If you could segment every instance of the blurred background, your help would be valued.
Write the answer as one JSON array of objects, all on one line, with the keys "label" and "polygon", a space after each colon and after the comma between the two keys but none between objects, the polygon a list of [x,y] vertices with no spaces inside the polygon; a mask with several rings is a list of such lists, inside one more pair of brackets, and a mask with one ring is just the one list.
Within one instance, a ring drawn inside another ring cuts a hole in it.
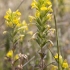
[{"label": "blurred background", "polygon": [[[70,0],[57,0],[59,1],[55,0],[51,0],[53,4],[53,6],[56,16],[58,28],[59,43],[59,47],[61,48],[61,53],[64,58],[67,59],[67,60],[70,65]],[[28,23],[28,17],[29,15],[33,15],[34,11],[35,10],[32,10],[30,5],[32,1],[33,0],[0,0],[0,70],[3,70],[4,59],[5,53],[5,38],[3,34],[3,30],[4,31],[6,27],[5,26],[5,21],[4,16],[6,13],[6,12],[9,8],[13,11],[16,11],[14,10],[19,9],[19,11],[20,11],[22,15],[21,16],[21,21],[24,20],[26,20]],[[24,45],[25,45],[23,48],[23,52],[28,55],[29,55],[29,58],[33,57],[35,55],[37,59],[39,56],[37,53],[39,52],[37,52],[39,49],[40,48],[35,41],[30,42],[24,41]],[[55,54],[56,50],[56,47],[55,49],[56,45],[55,34],[52,39],[52,40],[54,43],[54,47],[52,47],[52,48]],[[31,30],[36,31],[36,27],[34,25],[33,27],[32,25]],[[33,65],[35,60],[32,60],[30,64],[31,65]],[[54,22],[52,19],[52,26],[54,26]],[[46,53],[46,50],[45,51]]]}]

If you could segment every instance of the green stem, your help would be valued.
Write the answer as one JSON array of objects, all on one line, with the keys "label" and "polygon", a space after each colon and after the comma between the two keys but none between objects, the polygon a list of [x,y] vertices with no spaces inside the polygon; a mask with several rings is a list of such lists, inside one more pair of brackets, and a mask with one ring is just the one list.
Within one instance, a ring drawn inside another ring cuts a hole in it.
[{"label": "green stem", "polygon": [[[41,65],[41,70],[43,70],[43,58],[41,58],[42,66]],[[41,55],[43,53],[42,50],[43,48],[41,46]]]},{"label": "green stem", "polygon": [[59,58],[59,53],[60,51],[58,39],[58,30],[56,18],[55,12],[54,9],[55,11],[54,6],[55,5],[53,1],[52,5],[54,17],[55,26],[56,32],[56,37],[57,47],[58,59],[58,70],[60,70]]},{"label": "green stem", "polygon": [[57,47],[58,59],[58,70],[60,70],[59,58],[59,52],[60,50],[58,42],[58,29],[56,19],[55,15],[54,14],[54,19],[56,32],[56,37]]}]

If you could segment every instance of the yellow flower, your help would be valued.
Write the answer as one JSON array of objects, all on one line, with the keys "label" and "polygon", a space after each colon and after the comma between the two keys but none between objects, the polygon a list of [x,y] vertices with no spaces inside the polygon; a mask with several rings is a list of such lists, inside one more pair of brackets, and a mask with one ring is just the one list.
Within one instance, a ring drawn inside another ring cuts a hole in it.
[{"label": "yellow flower", "polygon": [[32,35],[34,33],[31,31],[29,31],[28,34]]},{"label": "yellow flower", "polygon": [[48,21],[51,21],[52,19],[52,14],[47,14],[47,17],[46,17]]},{"label": "yellow flower", "polygon": [[23,26],[21,25],[23,24],[19,23],[15,26],[18,27]]},{"label": "yellow flower", "polygon": [[57,66],[53,65],[51,65],[51,70],[57,70],[59,68]]},{"label": "yellow flower", "polygon": [[10,8],[9,9],[6,13],[7,14],[13,13],[12,12]]},{"label": "yellow flower", "polygon": [[46,0],[45,4],[46,3],[48,5],[52,5],[51,1],[49,0],[48,1]]},{"label": "yellow flower", "polygon": [[29,21],[32,22],[35,18],[36,17],[30,16],[29,17]]},{"label": "yellow flower", "polygon": [[25,35],[20,35],[20,41],[22,42]]},{"label": "yellow flower", "polygon": [[19,16],[22,14],[17,10],[15,13]]},{"label": "yellow flower", "polygon": [[37,18],[40,16],[40,12],[37,10],[35,14],[35,18],[36,16]]},{"label": "yellow flower", "polygon": [[9,15],[5,15],[4,17],[7,21],[9,19]]},{"label": "yellow flower", "polygon": [[51,5],[46,9],[50,12],[53,12],[52,5]]},{"label": "yellow flower", "polygon": [[65,59],[63,63],[62,64],[63,69],[64,68],[68,68],[68,64],[66,60]]},{"label": "yellow flower", "polygon": [[9,18],[11,13],[11,9],[10,9],[5,13],[7,14],[3,17],[7,20],[9,20]]},{"label": "yellow flower", "polygon": [[13,25],[12,22],[8,22],[8,20],[6,23],[7,27],[11,27],[12,29]]},{"label": "yellow flower", "polygon": [[[59,57],[59,61],[61,65],[63,61],[63,59],[61,55],[60,54]],[[58,59],[58,54],[57,54],[53,57],[56,59]]]},{"label": "yellow flower", "polygon": [[7,54],[6,56],[10,58],[13,57],[13,51],[11,49]]},{"label": "yellow flower", "polygon": [[17,18],[16,18],[14,19],[13,20],[13,24],[17,24],[16,25],[21,21]]},{"label": "yellow flower", "polygon": [[38,8],[37,5],[37,4],[36,0],[34,0],[31,5],[32,8]]},{"label": "yellow flower", "polygon": [[24,30],[28,30],[28,26],[25,20],[22,22],[23,28]]},{"label": "yellow flower", "polygon": [[18,54],[16,54],[14,58],[14,60],[18,60],[19,58]]},{"label": "yellow flower", "polygon": [[6,24],[8,27],[12,27],[12,28],[17,25],[20,21],[20,16],[21,14],[18,10],[14,12],[10,11],[12,10],[10,9],[5,13],[7,14],[3,17],[6,19]]},{"label": "yellow flower", "polygon": [[[57,58],[58,60],[58,54],[57,54],[54,56],[56,60]],[[62,59],[62,56],[60,54],[59,57],[60,58]]]},{"label": "yellow flower", "polygon": [[6,34],[7,32],[8,31],[4,31],[3,34]]},{"label": "yellow flower", "polygon": [[43,11],[46,11],[47,9],[47,7],[41,7],[42,12]]},{"label": "yellow flower", "polygon": [[45,28],[50,29],[51,28],[50,25],[46,25]]}]

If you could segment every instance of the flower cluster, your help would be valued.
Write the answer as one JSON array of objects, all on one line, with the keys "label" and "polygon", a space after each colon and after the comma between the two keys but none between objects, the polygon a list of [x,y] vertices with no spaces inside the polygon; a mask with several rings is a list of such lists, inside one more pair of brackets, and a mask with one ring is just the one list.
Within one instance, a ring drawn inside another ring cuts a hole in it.
[{"label": "flower cluster", "polygon": [[6,19],[6,24],[7,26],[12,28],[16,26],[16,25],[20,25],[20,16],[21,14],[18,10],[14,12],[10,11],[12,10],[10,9],[5,13],[7,14],[3,17]]}]

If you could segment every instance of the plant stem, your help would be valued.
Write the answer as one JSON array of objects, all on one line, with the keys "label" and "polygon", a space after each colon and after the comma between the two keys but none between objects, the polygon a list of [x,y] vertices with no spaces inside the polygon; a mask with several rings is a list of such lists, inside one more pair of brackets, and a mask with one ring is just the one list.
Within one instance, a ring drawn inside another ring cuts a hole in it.
[{"label": "plant stem", "polygon": [[[41,64],[42,62],[41,70],[43,70],[43,58],[41,56]],[[42,50],[43,48],[41,46],[41,55],[43,53]]]},{"label": "plant stem", "polygon": [[55,25],[56,33],[56,37],[57,47],[58,59],[58,70],[60,70],[59,58],[59,53],[60,51],[58,38],[58,30],[56,18],[55,12],[54,9],[55,11],[54,6],[55,5],[53,1],[52,5],[54,18]]},{"label": "plant stem", "polygon": [[60,70],[59,58],[59,52],[60,50],[58,42],[58,29],[56,19],[55,13],[54,15],[54,19],[56,32],[56,37],[57,47],[58,59],[58,70]]}]

